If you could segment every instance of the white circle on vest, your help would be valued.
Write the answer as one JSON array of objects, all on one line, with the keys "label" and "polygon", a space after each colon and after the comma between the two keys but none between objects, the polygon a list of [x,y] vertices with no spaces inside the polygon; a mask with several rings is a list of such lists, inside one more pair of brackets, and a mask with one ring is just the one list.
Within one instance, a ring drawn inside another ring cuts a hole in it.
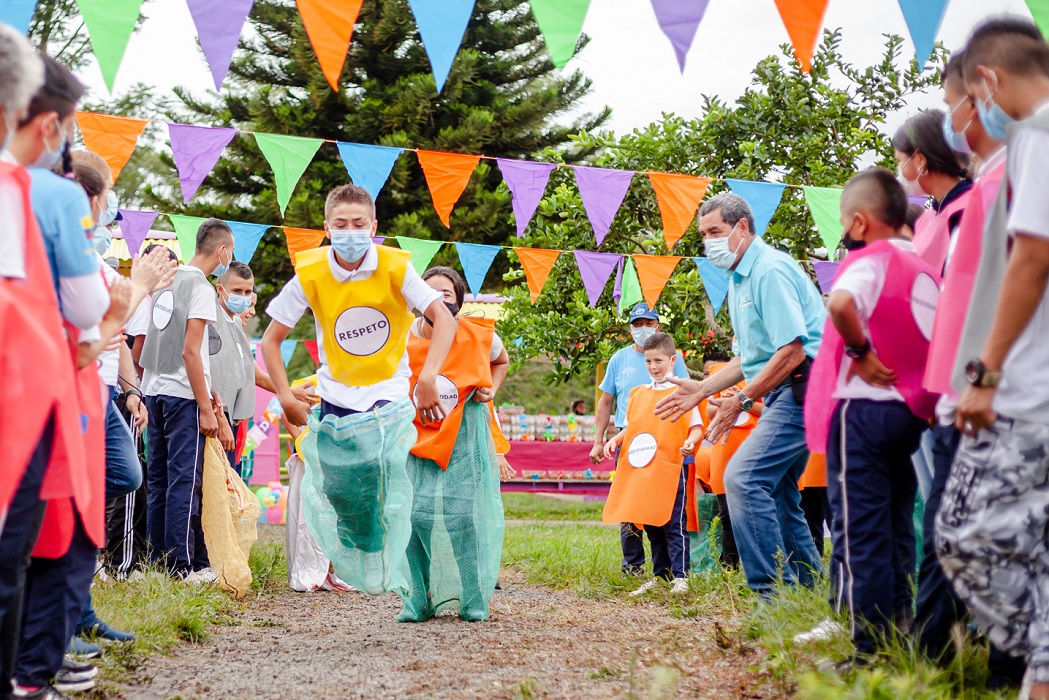
[{"label": "white circle on vest", "polygon": [[931,275],[924,273],[919,273],[915,279],[911,292],[911,309],[916,325],[926,340],[931,340],[936,309],[940,292],[939,287]]},{"label": "white circle on vest", "polygon": [[741,411],[738,415],[735,422],[735,427],[741,427],[747,424],[751,414],[746,411]]},{"label": "white circle on vest", "polygon": [[154,298],[152,310],[152,321],[154,326],[159,330],[164,330],[169,324],[173,314],[174,308],[174,295],[172,290],[165,290]]},{"label": "white circle on vest", "polygon": [[628,463],[635,468],[642,468],[648,466],[652,461],[656,453],[657,447],[656,439],[649,433],[642,432],[634,436],[629,445],[627,451]]},{"label": "white circle on vest", "polygon": [[348,353],[357,356],[370,356],[382,349],[390,338],[391,332],[389,319],[380,310],[370,307],[359,306],[350,308],[342,312],[336,321],[334,331],[336,340],[340,347]]},{"label": "white circle on vest", "polygon": [[[450,415],[458,404],[458,390],[454,382],[444,375],[438,375],[436,379],[436,383],[441,405],[446,416]],[[413,390],[412,402],[418,405],[417,396],[418,385]]]}]

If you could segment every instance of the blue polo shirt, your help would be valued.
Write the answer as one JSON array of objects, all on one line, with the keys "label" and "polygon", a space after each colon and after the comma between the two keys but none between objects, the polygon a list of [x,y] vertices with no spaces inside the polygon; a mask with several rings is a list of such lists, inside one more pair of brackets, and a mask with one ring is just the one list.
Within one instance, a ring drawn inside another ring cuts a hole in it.
[{"label": "blue polo shirt", "polygon": [[728,297],[731,322],[739,345],[743,373],[747,382],[751,382],[780,348],[800,338],[807,356],[814,359],[818,351],[826,316],[822,299],[814,284],[798,263],[788,255],[770,246],[757,237],[750,245],[732,275]]},{"label": "blue polo shirt", "polygon": [[[650,383],[651,378],[647,369],[643,352],[637,352],[632,344],[617,351],[608,362],[605,375],[600,385],[600,390],[614,396],[616,407],[614,418],[614,426],[622,430],[626,425],[626,411],[630,393],[635,387]],[[679,351],[673,370],[674,377],[689,378],[688,370]]]},{"label": "blue polo shirt", "polygon": [[91,239],[95,227],[89,201],[83,189],[77,182],[40,168],[30,168],[31,186],[31,201],[48,257],[57,293],[59,278],[70,278],[99,273],[100,267]]}]

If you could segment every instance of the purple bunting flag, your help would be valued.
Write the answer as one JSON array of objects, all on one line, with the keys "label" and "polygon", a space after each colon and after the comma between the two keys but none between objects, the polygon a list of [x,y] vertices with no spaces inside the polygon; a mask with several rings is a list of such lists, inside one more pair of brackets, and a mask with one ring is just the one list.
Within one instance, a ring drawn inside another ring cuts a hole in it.
[{"label": "purple bunting flag", "polygon": [[620,303],[622,296],[623,288],[622,290],[625,257],[620,259],[617,264],[616,273],[613,289],[613,299],[618,304]]},{"label": "purple bunting flag", "polygon": [[684,72],[686,57],[690,49],[699,25],[702,20],[710,0],[694,0],[687,2],[680,0],[651,0],[654,11],[661,30],[670,41],[675,51],[681,72]]},{"label": "purple bunting flag", "polygon": [[635,171],[616,170],[597,167],[573,166],[580,194],[589,219],[594,231],[599,246],[609,231],[616,213],[621,205]]},{"label": "purple bunting flag", "polygon": [[623,256],[619,254],[575,250],[573,252],[584,284],[591,308],[596,307],[599,298],[612,272],[616,268]]},{"label": "purple bunting flag", "polygon": [[553,164],[533,162],[509,159],[496,159],[499,169],[512,195],[512,203],[517,229],[517,238],[522,237],[545,191],[551,173],[557,165]]},{"label": "purple bunting flag", "polygon": [[246,20],[252,8],[253,0],[186,0],[198,33],[201,46],[212,74],[216,90],[220,91]]},{"label": "purple bunting flag", "polygon": [[374,236],[373,235],[372,240],[375,245],[382,245],[384,241],[387,238],[384,236]]},{"label": "purple bunting flag", "polygon": [[819,286],[823,294],[830,294],[839,268],[841,264],[840,262],[822,261],[814,261],[814,271],[816,275]]},{"label": "purple bunting flag", "polygon": [[208,127],[168,123],[168,128],[175,164],[178,171],[184,202],[188,203],[203,181],[214,167],[223,150],[238,132],[232,128]]},{"label": "purple bunting flag", "polygon": [[150,212],[122,209],[118,209],[122,217],[119,225],[130,254],[132,258],[139,253],[152,225],[159,214],[155,212]]}]

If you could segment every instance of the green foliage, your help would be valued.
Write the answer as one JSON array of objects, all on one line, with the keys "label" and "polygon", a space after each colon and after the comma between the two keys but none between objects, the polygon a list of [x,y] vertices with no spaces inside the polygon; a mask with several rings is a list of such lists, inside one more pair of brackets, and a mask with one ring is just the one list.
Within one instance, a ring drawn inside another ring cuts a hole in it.
[{"label": "green foliage", "polygon": [[[840,32],[826,31],[810,75],[802,74],[786,44],[780,56],[763,59],[754,69],[751,87],[731,106],[717,97],[704,97],[703,116],[689,121],[666,113],[661,120],[618,139],[611,134],[582,132],[573,140],[581,149],[597,151],[593,164],[638,171],[610,232],[600,249],[611,253],[666,253],[656,199],[643,173],[648,170],[679,172],[719,178],[777,181],[795,185],[839,186],[866,164],[892,165],[891,144],[882,129],[888,114],[903,107],[907,96],[938,84],[938,73],[921,73],[912,59],[905,71],[899,68],[902,39],[889,36],[883,58],[878,64],[860,70],[843,60],[839,52]],[[513,342],[515,368],[529,358],[547,356],[554,360],[553,380],[560,381],[590,371],[628,341],[627,329],[615,309],[609,284],[596,309],[591,310],[576,265],[570,256],[562,256],[534,306],[523,283],[510,287],[500,332]],[[703,353],[704,335],[713,329],[716,345],[724,349],[729,335],[727,313],[715,314],[701,286],[694,264],[683,260],[661,296],[660,311],[665,324],[695,370]],[[547,193],[521,245],[566,250],[596,248],[572,174],[563,168],[554,173]],[[814,258],[821,243],[799,189],[788,188],[764,238],[803,261]],[[703,255],[702,241],[693,225],[672,252],[677,256]],[[518,282],[524,274],[515,268],[505,275],[506,282]],[[707,196],[725,189],[724,182],[713,182]]]}]

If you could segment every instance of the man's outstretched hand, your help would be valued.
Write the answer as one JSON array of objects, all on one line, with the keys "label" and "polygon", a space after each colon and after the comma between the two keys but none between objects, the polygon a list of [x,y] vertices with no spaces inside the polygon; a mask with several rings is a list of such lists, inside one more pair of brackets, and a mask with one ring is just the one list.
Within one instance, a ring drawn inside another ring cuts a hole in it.
[{"label": "man's outstretched hand", "polygon": [[679,378],[668,374],[665,380],[678,386],[675,392],[660,401],[655,408],[655,412],[661,419],[675,421],[695,409],[703,399],[707,398],[701,382],[695,380]]}]

